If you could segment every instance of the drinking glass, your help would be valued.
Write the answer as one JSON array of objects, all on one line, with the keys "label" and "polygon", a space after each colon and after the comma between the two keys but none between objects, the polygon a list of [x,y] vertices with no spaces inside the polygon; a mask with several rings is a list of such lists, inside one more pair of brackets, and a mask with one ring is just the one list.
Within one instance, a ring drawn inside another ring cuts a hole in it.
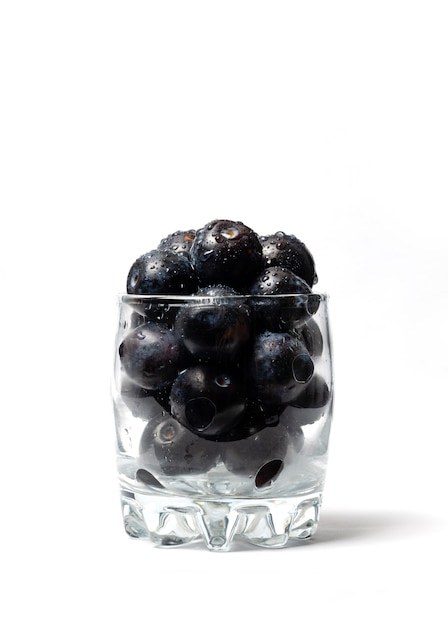
[{"label": "drinking glass", "polygon": [[329,437],[332,419],[333,373],[327,294],[310,293],[269,296],[150,296],[120,295],[112,390],[116,431],[116,457],[124,527],[130,537],[146,539],[159,546],[177,546],[200,541],[211,551],[226,551],[240,541],[272,549],[308,540],[317,530],[327,466]]}]

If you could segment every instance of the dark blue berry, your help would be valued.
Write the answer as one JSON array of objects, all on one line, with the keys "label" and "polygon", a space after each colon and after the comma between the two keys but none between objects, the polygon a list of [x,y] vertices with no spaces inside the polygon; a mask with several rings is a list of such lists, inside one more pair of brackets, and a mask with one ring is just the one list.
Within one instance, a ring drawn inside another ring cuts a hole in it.
[{"label": "dark blue berry", "polygon": [[296,275],[289,269],[280,267],[269,267],[259,273],[249,287],[249,293],[253,295],[269,296],[283,294],[310,294],[311,290],[307,283],[302,279]]},{"label": "dark blue berry", "polygon": [[156,473],[159,469],[164,475],[172,476],[203,473],[215,466],[219,460],[219,448],[215,443],[197,436],[178,422],[171,415],[164,419],[149,422],[142,435],[140,442],[140,448],[139,465],[141,469]]},{"label": "dark blue berry", "polygon": [[[279,267],[269,267],[259,274],[249,287],[249,293],[253,296],[262,296],[252,300],[252,304],[256,321],[260,328],[266,328],[272,330],[288,330],[302,323],[317,312],[320,302],[319,295],[313,294],[307,283],[288,269]],[[272,296],[279,296],[278,299]]]},{"label": "dark blue berry", "polygon": [[254,480],[257,488],[264,487],[273,482],[283,468],[284,462],[287,452],[289,440],[287,430],[281,425],[274,428],[266,428],[243,440],[226,443],[222,449],[222,457],[227,469],[233,473],[243,475]]},{"label": "dark blue berry", "polygon": [[199,363],[201,364],[189,367],[180,373],[173,384],[170,397],[172,414],[179,422],[193,432],[203,437],[218,439],[222,435],[230,431],[244,414],[246,400],[243,386],[241,385],[238,377],[233,372],[221,368],[216,364]]},{"label": "dark blue berry", "polygon": [[261,244],[266,267],[279,266],[288,269],[305,281],[310,288],[317,283],[314,260],[310,252],[303,242],[293,235],[288,235],[280,231],[272,235],[260,237]]},{"label": "dark blue berry", "polygon": [[241,222],[229,220],[213,220],[197,231],[190,252],[191,261],[202,286],[217,284],[224,284],[239,290],[244,291],[262,269],[264,265],[261,244],[256,233]]},{"label": "dark blue berry", "polygon": [[298,334],[307,348],[310,356],[317,357],[321,356],[323,352],[324,342],[322,333],[318,324],[313,318],[309,318],[298,330]]},{"label": "dark blue berry", "polygon": [[194,293],[197,289],[197,279],[190,262],[187,257],[181,254],[177,254],[171,250],[153,250],[141,256],[133,263],[128,274],[127,283],[127,293],[138,295],[184,295]]},{"label": "dark blue berry", "polygon": [[315,373],[305,388],[297,398],[288,406],[284,410],[280,416],[281,422],[289,427],[294,424],[300,427],[314,423],[323,416],[330,400],[330,390],[324,378],[320,374]]},{"label": "dark blue berry", "polygon": [[171,383],[177,375],[184,363],[184,351],[174,333],[162,324],[148,323],[140,326],[127,335],[119,347],[119,353],[122,365],[128,377],[135,383],[141,387],[152,390],[158,390]]},{"label": "dark blue berry", "polygon": [[157,248],[159,250],[165,250],[169,249],[178,254],[182,254],[188,257],[190,249],[195,237],[196,231],[194,230],[189,230],[187,231],[177,231],[169,235],[161,240]]},{"label": "dark blue berry", "polygon": [[294,335],[287,333],[275,333],[268,330],[255,338],[252,357],[249,362],[249,378],[252,384],[251,392],[258,401],[274,405],[287,404],[296,399],[313,374],[314,370],[314,365],[304,344]]},{"label": "dark blue berry", "polygon": [[[234,359],[244,348],[250,336],[250,309],[241,299],[235,298],[236,292],[230,288],[220,287],[201,288],[195,295],[204,298],[203,302],[196,302],[189,303],[182,307],[177,316],[175,323],[175,330],[189,352],[198,359],[207,360],[213,359],[219,361]],[[214,302],[209,302],[212,297]]]}]

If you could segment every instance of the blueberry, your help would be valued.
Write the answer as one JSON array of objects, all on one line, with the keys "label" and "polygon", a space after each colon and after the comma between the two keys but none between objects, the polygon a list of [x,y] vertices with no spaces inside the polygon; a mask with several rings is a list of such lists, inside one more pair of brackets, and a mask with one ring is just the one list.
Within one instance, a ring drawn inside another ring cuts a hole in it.
[{"label": "blueberry", "polygon": [[279,266],[290,270],[306,282],[311,287],[317,283],[314,260],[310,252],[303,242],[293,235],[288,235],[280,231],[272,235],[260,237],[261,244],[266,267]]},{"label": "blueberry", "polygon": [[256,487],[260,488],[268,485],[278,476],[283,467],[288,447],[289,440],[287,430],[282,425],[272,428],[266,428],[243,440],[230,442],[224,444],[221,452],[224,463],[228,470],[233,473],[246,476],[254,479]]},{"label": "blueberry", "polygon": [[323,352],[324,342],[322,333],[318,324],[313,318],[309,318],[303,325],[298,328],[298,333],[308,350],[310,356],[317,357],[321,356]]},{"label": "blueberry", "polygon": [[305,408],[318,408],[326,406],[330,399],[330,390],[324,378],[320,374],[316,373],[311,379],[306,387],[293,404],[297,406]]},{"label": "blueberry", "polygon": [[201,363],[190,367],[180,373],[173,384],[170,397],[172,415],[182,424],[193,432],[201,436],[218,440],[220,436],[231,430],[244,414],[245,406],[245,397],[244,390],[236,375],[226,369],[222,369],[216,364]]},{"label": "blueberry", "polygon": [[249,287],[249,293],[253,295],[261,295],[259,296],[286,294],[311,294],[311,289],[305,281],[296,275],[290,269],[279,267],[268,267],[258,274]]},{"label": "blueberry", "polygon": [[186,255],[178,254],[171,250],[153,250],[139,257],[130,268],[127,279],[127,293],[138,295],[182,295],[194,293],[197,289],[197,279],[191,264]]},{"label": "blueberry", "polygon": [[184,364],[184,351],[174,333],[164,325],[156,323],[148,323],[140,326],[126,336],[119,347],[119,354],[123,368],[130,379],[142,388],[153,390],[159,390],[172,382]]},{"label": "blueberry", "polygon": [[[250,336],[250,308],[238,298],[234,298],[237,294],[233,289],[222,287],[201,288],[195,296],[205,297],[202,303],[189,303],[182,307],[177,316],[175,323],[175,330],[187,349],[194,357],[205,360],[224,360],[234,359],[246,344]],[[208,298],[216,298],[220,299],[211,303],[207,302]]]},{"label": "blueberry", "polygon": [[162,420],[155,420],[148,423],[141,437],[139,463],[140,469],[156,473],[159,469],[164,475],[175,476],[186,474],[197,474],[206,472],[217,464],[219,460],[219,449],[215,443],[199,437],[183,426],[171,415]]},{"label": "blueberry", "polygon": [[158,250],[165,250],[169,249],[178,254],[182,254],[188,257],[189,255],[190,249],[195,237],[196,231],[192,230],[182,231],[179,230],[162,239],[157,247]]},{"label": "blueberry", "polygon": [[299,427],[314,423],[324,415],[327,406],[330,400],[330,390],[324,378],[320,374],[315,373],[301,394],[288,406],[284,410],[280,416],[281,422],[289,427],[293,423]]},{"label": "blueberry", "polygon": [[[270,267],[262,271],[251,284],[248,292],[255,297],[252,301],[255,318],[260,328],[266,328],[272,330],[288,330],[302,323],[317,312],[320,302],[319,295],[313,294],[307,283],[288,269],[280,267]],[[272,296],[283,296],[277,298]]]},{"label": "blueberry", "polygon": [[298,337],[288,333],[275,333],[268,330],[255,338],[253,353],[249,362],[249,378],[252,384],[252,392],[257,400],[272,405],[287,404],[295,400],[311,377],[314,371],[314,365],[305,346]]},{"label": "blueberry", "polygon": [[264,265],[262,253],[262,246],[256,233],[241,222],[229,220],[213,220],[197,231],[190,252],[191,261],[202,286],[220,283],[244,291],[262,269]]}]

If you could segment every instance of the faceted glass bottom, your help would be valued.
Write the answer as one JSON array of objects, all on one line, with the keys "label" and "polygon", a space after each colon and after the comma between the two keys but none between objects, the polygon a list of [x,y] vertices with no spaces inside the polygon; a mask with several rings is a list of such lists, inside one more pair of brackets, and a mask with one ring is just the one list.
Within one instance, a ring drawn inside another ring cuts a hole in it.
[{"label": "faceted glass bottom", "polygon": [[167,495],[146,495],[121,489],[121,499],[124,527],[130,537],[149,540],[152,544],[162,547],[180,546],[194,542],[203,542],[210,551],[229,551],[233,545],[241,542],[267,548],[280,548],[292,543],[309,539],[317,530],[322,497],[321,492],[292,497],[274,498],[219,498],[219,500]]}]

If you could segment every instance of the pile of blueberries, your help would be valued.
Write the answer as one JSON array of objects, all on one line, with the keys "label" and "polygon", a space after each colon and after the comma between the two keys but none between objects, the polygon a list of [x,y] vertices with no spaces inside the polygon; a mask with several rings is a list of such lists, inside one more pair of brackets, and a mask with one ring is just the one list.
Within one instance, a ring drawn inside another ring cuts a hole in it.
[{"label": "pile of blueberries", "polygon": [[126,334],[119,345],[121,371],[119,392],[123,401],[135,415],[148,421],[140,442],[139,468],[135,477],[145,483],[160,486],[154,475],[181,476],[206,472],[222,461],[229,472],[254,476],[256,488],[270,484],[281,470],[288,449],[300,450],[304,440],[302,426],[312,423],[322,416],[330,394],[326,381],[315,369],[315,358],[322,355],[324,342],[319,326],[313,318],[319,307],[321,297],[311,291],[317,279],[313,257],[302,241],[281,231],[269,236],[261,236],[240,221],[214,220],[197,230],[177,231],[163,239],[156,248],[140,256],[131,266],[127,279],[128,302],[133,311],[127,322]]}]

